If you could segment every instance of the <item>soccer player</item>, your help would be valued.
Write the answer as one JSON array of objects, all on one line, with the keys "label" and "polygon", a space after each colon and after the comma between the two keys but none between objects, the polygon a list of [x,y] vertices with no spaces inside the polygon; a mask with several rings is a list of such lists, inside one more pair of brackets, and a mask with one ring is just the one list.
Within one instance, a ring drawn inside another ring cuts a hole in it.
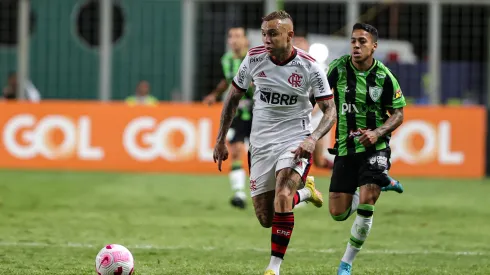
[{"label": "soccer player", "polygon": [[[230,203],[234,206],[242,209],[246,207],[245,198],[246,200],[245,185],[247,176],[243,166],[242,159],[245,148],[245,139],[249,139],[250,135],[252,118],[252,103],[253,87],[250,87],[241,99],[240,103],[227,136],[231,155],[231,170],[229,174],[229,178],[232,190],[235,194],[231,199]],[[248,51],[248,41],[244,27],[233,27],[228,30],[228,37],[227,42],[231,50],[222,56],[221,61],[223,73],[223,78],[216,87],[209,95],[205,97],[204,102],[209,105],[214,104],[228,89],[231,83]]]},{"label": "soccer player", "polygon": [[[292,46],[292,40],[294,35],[292,18],[284,11],[275,11],[262,18],[262,41],[264,45],[250,49],[232,82],[233,86],[224,104],[218,136],[214,151],[214,159],[218,164],[218,169],[221,170],[222,161],[227,159],[228,153],[225,143],[225,138],[241,98],[253,79],[255,85],[252,130],[250,139],[249,160],[251,168],[250,181],[251,195],[257,218],[262,226],[266,228],[272,227],[271,238],[271,260],[264,274],[269,275],[279,275],[280,267],[287,249],[294,226],[293,206],[302,201],[308,201],[320,208],[323,202],[320,192],[316,190],[311,177],[307,177],[310,165],[310,159],[317,141],[329,131],[335,122],[336,117],[334,101],[325,73],[316,61],[305,52]],[[319,126],[313,131],[310,126],[310,118],[312,106],[309,100],[309,88],[313,89],[317,102],[324,114]],[[304,184],[304,188],[298,189]]]},{"label": "soccer player", "polygon": [[[353,26],[351,41],[351,54],[343,56],[335,60],[329,65],[328,80],[333,90],[337,111],[336,143],[332,151],[336,153],[330,187],[329,202],[330,213],[335,221],[344,221],[357,210],[357,214],[351,229],[351,235],[338,270],[338,275],[350,275],[353,261],[360,250],[371,230],[376,202],[380,195],[381,187],[389,185],[391,181],[387,174],[391,166],[389,141],[390,135],[403,121],[403,108],[406,104],[405,100],[397,80],[390,70],[381,62],[372,58],[377,46],[378,32],[372,25],[358,23]],[[360,185],[360,192],[356,191]]]}]

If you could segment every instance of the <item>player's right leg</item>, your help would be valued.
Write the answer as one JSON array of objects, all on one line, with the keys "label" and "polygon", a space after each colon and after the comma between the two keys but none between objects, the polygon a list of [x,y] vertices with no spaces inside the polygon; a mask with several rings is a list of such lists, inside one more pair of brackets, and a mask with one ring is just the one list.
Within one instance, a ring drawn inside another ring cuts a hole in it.
[{"label": "player's right leg", "polygon": [[263,228],[271,228],[274,214],[275,181],[275,163],[274,156],[267,152],[263,153],[259,152],[259,150],[254,150],[254,148],[250,148],[248,153],[250,176],[250,191],[257,219]]}]

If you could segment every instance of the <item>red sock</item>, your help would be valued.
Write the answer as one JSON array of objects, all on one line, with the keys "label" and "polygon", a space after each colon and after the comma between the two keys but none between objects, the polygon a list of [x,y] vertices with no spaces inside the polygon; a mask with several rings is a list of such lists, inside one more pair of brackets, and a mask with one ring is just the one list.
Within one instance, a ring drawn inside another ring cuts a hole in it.
[{"label": "red sock", "polygon": [[300,197],[298,192],[296,192],[293,198],[293,202],[292,206],[293,208],[298,204],[300,203]]},{"label": "red sock", "polygon": [[280,213],[276,212],[274,216],[272,224],[271,247],[271,255],[283,259],[287,249],[291,236],[294,226],[294,213],[292,212],[284,213]]}]

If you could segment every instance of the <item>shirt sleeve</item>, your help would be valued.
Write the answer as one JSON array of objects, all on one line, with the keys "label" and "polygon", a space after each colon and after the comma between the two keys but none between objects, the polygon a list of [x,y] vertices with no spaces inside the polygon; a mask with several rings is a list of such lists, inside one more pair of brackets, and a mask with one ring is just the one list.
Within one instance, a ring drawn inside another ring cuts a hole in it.
[{"label": "shirt sleeve", "polygon": [[325,71],[321,69],[319,64],[317,63],[313,63],[312,67],[312,71],[310,77],[311,84],[310,85],[316,101],[328,100],[329,99],[333,98],[333,96]]},{"label": "shirt sleeve", "polygon": [[250,85],[252,79],[250,67],[249,62],[249,55],[247,54],[245,58],[243,60],[238,71],[238,72],[233,79],[232,84],[234,87],[241,91],[246,92]]},{"label": "shirt sleeve", "polygon": [[385,80],[383,87],[383,97],[382,102],[385,107],[393,109],[402,108],[406,106],[406,102],[400,86],[397,79],[390,73],[388,73]]}]

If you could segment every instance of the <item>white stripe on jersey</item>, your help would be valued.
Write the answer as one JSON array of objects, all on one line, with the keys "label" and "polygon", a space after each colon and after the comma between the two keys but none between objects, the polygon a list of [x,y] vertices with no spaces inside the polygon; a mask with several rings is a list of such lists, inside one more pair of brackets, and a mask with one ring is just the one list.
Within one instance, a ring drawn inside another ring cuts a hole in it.
[{"label": "white stripe on jersey", "polygon": [[273,150],[279,146],[283,146],[302,137],[307,136],[312,130],[310,125],[312,106],[309,100],[309,92],[311,88],[317,101],[329,99],[333,96],[326,76],[320,65],[309,55],[300,49],[294,48],[291,57],[283,63],[279,64],[271,59],[264,46],[259,46],[249,50],[248,54],[242,62],[239,71],[232,81],[235,87],[242,90],[247,90],[252,80],[255,85],[252,128],[250,140],[252,147]]}]

